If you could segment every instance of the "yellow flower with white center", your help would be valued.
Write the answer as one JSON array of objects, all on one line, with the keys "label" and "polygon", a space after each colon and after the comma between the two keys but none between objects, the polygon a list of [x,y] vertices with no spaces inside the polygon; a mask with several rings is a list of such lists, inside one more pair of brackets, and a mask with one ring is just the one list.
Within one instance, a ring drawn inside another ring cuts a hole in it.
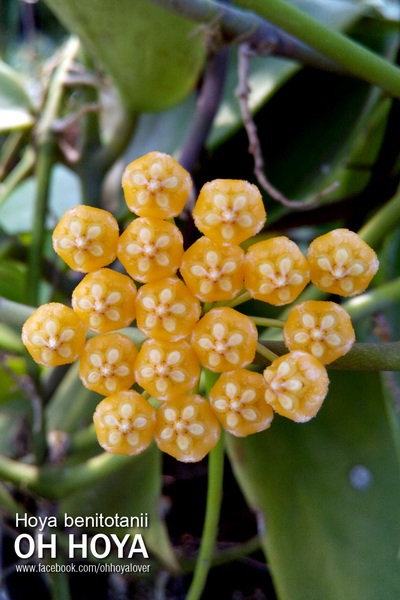
[{"label": "yellow flower with white center", "polygon": [[74,270],[85,273],[98,269],[111,263],[116,258],[119,233],[117,221],[108,211],[89,206],[79,205],[65,212],[53,232],[52,238],[54,251]]},{"label": "yellow flower with white center", "polygon": [[183,238],[181,233],[175,225],[160,219],[143,217],[134,220],[121,235],[118,246],[118,257],[128,273],[133,278],[143,283],[147,283],[165,277],[172,275],[177,271],[183,252]]},{"label": "yellow flower with white center", "polygon": [[199,320],[201,311],[200,302],[193,295],[183,282],[176,277],[170,277],[142,286],[139,290],[136,301],[136,312],[137,326],[145,335],[156,339],[174,341],[187,337],[191,332],[195,323]]},{"label": "yellow flower with white center", "polygon": [[237,245],[226,245],[222,246],[215,243],[203,236],[188,248],[183,255],[180,270],[183,279],[194,295],[204,302],[209,302],[233,299],[242,290],[244,273],[243,263],[244,259],[244,251]]},{"label": "yellow flower with white center", "polygon": [[209,393],[210,405],[221,424],[223,428],[233,435],[241,437],[267,429],[271,424],[273,417],[273,410],[265,401],[266,383],[264,378],[261,374],[241,369],[234,371],[223,373]]},{"label": "yellow flower with white center", "polygon": [[292,308],[283,329],[284,341],[289,350],[303,350],[312,354],[324,364],[328,364],[347,353],[355,342],[355,333],[349,316],[343,307],[333,302],[323,301],[305,301]]},{"label": "yellow flower with white center", "polygon": [[133,384],[135,380],[133,366],[138,354],[136,347],[128,337],[120,333],[117,332],[108,334],[96,336],[88,340],[82,353],[80,359],[79,375],[85,387],[105,396],[109,395],[116,392],[129,389]]},{"label": "yellow flower with white center", "polygon": [[308,283],[310,279],[309,265],[297,245],[291,240],[284,236],[279,236],[252,245],[248,250],[245,260],[245,287],[253,298],[278,306],[290,303],[295,300]]},{"label": "yellow flower with white center", "polygon": [[188,395],[165,403],[158,408],[156,418],[155,440],[158,447],[163,451],[183,462],[196,462],[202,459],[218,442],[220,435],[220,426],[207,401],[198,395]]},{"label": "yellow flower with white center", "polygon": [[140,386],[155,398],[161,401],[168,401],[176,398],[192,390],[198,382],[200,375],[200,366],[196,356],[189,343],[184,340],[177,342],[169,342],[152,339],[148,339],[143,344],[135,363],[135,377]]},{"label": "yellow flower with white center", "polygon": [[189,173],[170,156],[161,152],[152,152],[129,164],[125,169],[122,178],[122,184],[128,208],[133,212],[142,217],[155,217],[165,219],[178,216],[190,195],[192,184]]},{"label": "yellow flower with white center", "polygon": [[336,229],[313,240],[308,249],[307,256],[311,270],[311,280],[318,288],[327,292],[344,296],[353,296],[365,291],[379,267],[379,263],[376,253],[355,233],[346,229]]},{"label": "yellow flower with white center", "polygon": [[263,375],[267,384],[267,390],[265,394],[265,401],[279,414],[297,422],[307,422],[317,414],[328,391],[329,380],[326,369],[320,361],[310,354],[302,351],[293,351],[275,360],[270,366],[266,368]]},{"label": "yellow flower with white center", "polygon": [[139,394],[132,390],[118,392],[111,395],[98,404],[93,417],[95,428],[99,443],[107,452],[133,456],[145,450],[151,443],[155,427],[156,410]]},{"label": "yellow flower with white center", "polygon": [[85,343],[86,333],[86,327],[73,310],[60,303],[49,303],[40,306],[25,322],[22,329],[22,340],[35,362],[48,367],[71,363],[79,357]]},{"label": "yellow flower with white center", "polygon": [[257,330],[252,319],[228,307],[211,309],[195,326],[191,338],[191,343],[202,365],[215,372],[222,372],[242,368],[251,363],[255,355],[257,340]]},{"label": "yellow flower with white center", "polygon": [[127,326],[135,319],[135,308],[136,288],[134,282],[127,276],[110,269],[100,269],[85,276],[75,289],[72,295],[72,304],[73,308],[90,329],[98,333],[104,333]]},{"label": "yellow flower with white center", "polygon": [[266,214],[261,195],[257,187],[244,180],[217,179],[205,184],[201,190],[193,211],[193,215],[196,226],[207,237],[219,244],[238,244],[259,232],[265,223]]}]

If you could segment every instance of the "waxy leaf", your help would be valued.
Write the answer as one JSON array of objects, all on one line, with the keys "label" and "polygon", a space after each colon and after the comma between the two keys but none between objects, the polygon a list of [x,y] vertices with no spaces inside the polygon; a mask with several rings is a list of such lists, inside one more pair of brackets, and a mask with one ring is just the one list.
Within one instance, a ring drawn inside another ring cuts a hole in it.
[{"label": "waxy leaf", "polygon": [[68,30],[77,35],[95,60],[101,64],[112,78],[121,95],[124,105],[138,112],[162,110],[179,102],[188,94],[195,85],[204,57],[204,49],[203,38],[196,26],[177,16],[156,6],[148,0],[120,0],[116,3],[105,0],[46,0],[49,8],[53,10]]},{"label": "waxy leaf", "polygon": [[240,440],[229,438],[228,447],[233,467],[244,494],[259,516],[263,544],[280,600],[354,600],[397,599],[400,595],[400,571],[398,561],[400,533],[400,487],[398,466],[378,374],[330,372],[330,393],[317,417],[307,424],[299,424],[277,417],[268,431]]}]

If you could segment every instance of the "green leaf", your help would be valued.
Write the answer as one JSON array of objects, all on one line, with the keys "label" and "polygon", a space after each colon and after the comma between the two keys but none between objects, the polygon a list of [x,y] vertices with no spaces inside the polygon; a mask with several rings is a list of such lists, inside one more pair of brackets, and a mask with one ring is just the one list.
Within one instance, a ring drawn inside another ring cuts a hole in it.
[{"label": "green leaf", "polygon": [[145,546],[165,565],[174,571],[178,566],[172,550],[165,525],[159,515],[159,506],[161,491],[161,453],[154,444],[138,457],[127,458],[126,466],[121,467],[114,473],[95,484],[71,494],[60,502],[60,511],[74,517],[94,517],[97,513],[106,516],[134,516],[139,517],[143,514],[148,516],[148,525],[143,528],[127,529],[93,528],[108,533],[115,533],[121,538],[127,533],[141,533]]},{"label": "green leaf", "polygon": [[[7,234],[17,234],[31,231],[33,224],[35,205],[35,200],[37,185],[37,180],[33,177],[29,177],[20,184],[4,201],[0,206],[0,225]],[[49,213],[47,221],[47,228],[52,229],[66,210],[80,203],[81,199],[81,191],[79,179],[73,172],[62,165],[56,165],[52,172],[49,196]]]},{"label": "green leaf", "polygon": [[45,0],[48,5],[71,32],[79,36],[94,58],[100,62],[112,77],[126,105],[137,112],[162,110],[181,101],[194,87],[204,59],[203,37],[193,24],[152,4],[149,0],[121,0],[116,4],[107,0],[92,0],[85,2],[78,0]]},{"label": "green leaf", "polygon": [[31,127],[34,122],[31,103],[29,98],[17,73],[5,63],[0,60],[0,132]]},{"label": "green leaf", "polygon": [[229,437],[228,448],[233,468],[243,492],[259,517],[263,544],[280,600],[374,600],[378,599],[397,600],[400,596],[400,571],[398,562],[400,509],[400,488],[398,466],[378,374],[331,372],[330,393],[317,417],[307,424],[297,424],[279,417],[275,418],[270,430],[241,440]]},{"label": "green leaf", "polygon": [[[385,371],[381,373],[381,378],[384,395],[387,405],[387,411],[390,422],[392,426],[392,432],[397,450],[399,463],[400,466],[400,413],[399,409],[400,397],[400,373],[392,371]],[[400,229],[399,227],[389,236],[387,236],[383,249],[379,257],[380,261],[380,268],[378,275],[382,281],[388,281],[395,280],[400,270]],[[369,321],[370,329],[372,329],[375,338],[389,340],[400,340],[400,323],[398,318],[400,307],[400,302],[397,302],[387,307],[385,311],[381,311],[373,322]]]},{"label": "green leaf", "polygon": [[24,264],[20,262],[8,257],[0,259],[0,296],[4,297],[13,301],[22,303],[24,301],[26,292],[25,285],[26,269]]}]

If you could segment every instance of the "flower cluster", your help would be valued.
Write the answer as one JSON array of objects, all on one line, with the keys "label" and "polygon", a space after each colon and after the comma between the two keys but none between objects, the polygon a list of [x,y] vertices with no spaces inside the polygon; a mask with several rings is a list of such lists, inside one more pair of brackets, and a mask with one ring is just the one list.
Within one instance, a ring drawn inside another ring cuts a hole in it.
[{"label": "flower cluster", "polygon": [[[80,361],[79,375],[84,386],[104,396],[93,416],[99,443],[107,452],[134,455],[146,449],[153,439],[161,450],[186,463],[201,460],[217,442],[222,428],[240,438],[269,428],[275,412],[299,423],[315,417],[327,393],[329,380],[325,366],[349,351],[356,337],[349,317],[341,305],[331,301],[305,301],[293,306],[283,327],[283,338],[289,353],[277,358],[261,373],[249,369],[260,346],[255,320],[231,307],[250,297],[279,307],[293,302],[310,281],[325,292],[349,297],[364,291],[379,267],[375,252],[356,234],[346,229],[338,229],[314,239],[305,257],[295,243],[283,235],[249,245],[246,254],[240,244],[261,231],[267,219],[262,198],[257,187],[243,180],[213,180],[202,187],[193,211],[194,222],[202,236],[184,251],[182,234],[173,219],[180,214],[192,190],[191,176],[169,155],[153,151],[129,164],[123,173],[122,184],[127,205],[136,216],[121,235],[115,218],[105,210],[82,205],[67,211],[53,231],[53,248],[69,267],[85,275],[72,293],[71,308],[55,302],[40,306],[23,326],[22,339],[36,363],[49,367]],[[199,392],[202,369],[220,374],[207,397]],[[137,347],[122,330],[134,324],[147,338]],[[127,274],[109,267],[118,258]]]}]

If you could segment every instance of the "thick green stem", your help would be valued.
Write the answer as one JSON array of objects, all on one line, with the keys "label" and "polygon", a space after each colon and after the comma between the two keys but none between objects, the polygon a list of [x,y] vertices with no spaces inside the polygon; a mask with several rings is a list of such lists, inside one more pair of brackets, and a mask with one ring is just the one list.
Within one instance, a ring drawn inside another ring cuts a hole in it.
[{"label": "thick green stem", "polygon": [[4,456],[0,455],[0,478],[23,488],[30,488],[35,485],[38,478],[39,469],[35,466],[25,464],[19,461],[16,461]]},{"label": "thick green stem", "polygon": [[26,297],[29,304],[36,306],[39,301],[39,294],[42,271],[42,259],[45,234],[45,224],[47,212],[48,196],[50,183],[51,171],[54,162],[55,150],[55,144],[50,141],[41,146],[38,155],[36,170],[37,189],[36,193],[34,218],[31,243],[29,253],[27,276],[27,286]]},{"label": "thick green stem", "polygon": [[285,321],[280,320],[271,318],[267,318],[254,316],[250,316],[250,317],[257,326],[270,327],[283,328],[285,324]]},{"label": "thick green stem", "polygon": [[236,4],[242,7],[255,12],[259,15],[317,50],[334,61],[346,68],[349,72],[362,79],[381,88],[390,95],[400,98],[400,70],[393,65],[354,41],[320,23],[291,4],[283,0],[235,0]]},{"label": "thick green stem", "polygon": [[207,578],[209,570],[212,564],[214,550],[217,534],[220,511],[222,497],[223,483],[224,449],[223,439],[222,438],[209,454],[208,473],[208,485],[206,509],[205,521],[202,536],[199,554],[190,588],[185,600],[199,600],[202,595]]},{"label": "thick green stem", "polygon": [[46,497],[52,499],[60,499],[75,491],[94,483],[113,473],[127,464],[131,457],[106,453],[101,454],[88,460],[83,463],[73,467],[60,469],[49,467],[42,468],[41,475],[34,487],[37,492]]},{"label": "thick green stem", "polygon": [[[328,365],[328,369],[359,371],[400,371],[400,342],[392,342],[388,343],[356,343],[349,353]],[[279,357],[289,352],[284,342],[268,340],[258,344],[268,346],[268,351]],[[265,366],[265,361],[260,357],[261,353],[257,347],[257,353],[255,363]],[[270,361],[272,359],[266,358]]]},{"label": "thick green stem", "polygon": [[0,455],[0,477],[22,488],[27,489],[45,498],[54,500],[62,498],[75,491],[96,482],[126,465],[128,460],[132,460],[132,458],[124,456],[103,453],[76,466],[61,468],[44,466],[40,468],[35,466],[25,464]]},{"label": "thick green stem", "polygon": [[37,184],[34,219],[31,244],[29,255],[27,279],[27,300],[29,304],[36,306],[39,300],[39,294],[42,271],[43,248],[45,236],[45,224],[48,206],[48,199],[51,174],[57,148],[53,128],[54,122],[58,115],[63,97],[65,77],[79,48],[79,41],[73,37],[65,47],[64,54],[62,59],[49,86],[48,97],[37,130],[37,142],[38,150],[36,168],[36,176]]}]

